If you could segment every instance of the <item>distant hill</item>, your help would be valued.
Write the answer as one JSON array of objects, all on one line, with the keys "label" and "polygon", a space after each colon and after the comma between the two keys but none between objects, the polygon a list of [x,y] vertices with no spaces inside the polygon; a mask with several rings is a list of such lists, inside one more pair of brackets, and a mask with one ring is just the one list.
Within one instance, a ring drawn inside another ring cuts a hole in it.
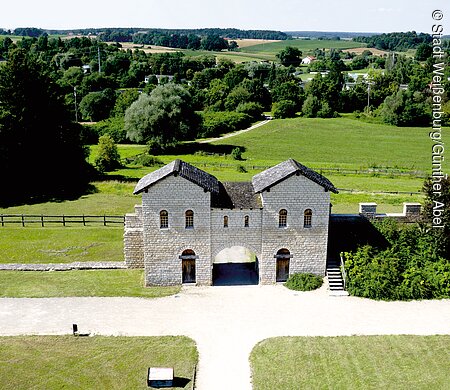
[{"label": "distant hill", "polygon": [[354,32],[334,32],[312,31],[285,31],[286,34],[294,38],[311,38],[316,39],[321,38],[328,39],[332,39],[334,40],[338,38],[343,39],[350,39],[358,37],[363,37],[361,36],[368,37],[373,36],[381,34],[381,33]]},{"label": "distant hill", "polygon": [[238,39],[238,38],[247,39],[259,39],[282,40],[290,39],[290,36],[280,31],[268,30],[244,30],[233,28],[212,28],[190,29],[167,29],[134,27],[132,28],[96,28],[74,29],[43,29],[32,27],[23,28],[19,27],[14,30],[9,32],[20,36],[26,36],[37,37],[45,33],[52,35],[98,35],[115,36],[120,37],[120,41],[133,41],[133,35],[145,33],[168,35],[178,34],[181,35],[188,35],[190,34],[202,36],[211,35],[218,35],[225,38]]}]

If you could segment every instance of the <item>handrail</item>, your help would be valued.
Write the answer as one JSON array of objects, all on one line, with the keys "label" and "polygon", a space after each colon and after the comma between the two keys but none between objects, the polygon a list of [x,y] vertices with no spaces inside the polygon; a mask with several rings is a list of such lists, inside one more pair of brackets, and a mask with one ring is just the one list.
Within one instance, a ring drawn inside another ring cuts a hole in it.
[{"label": "handrail", "polygon": [[342,275],[343,281],[343,287],[345,291],[346,289],[347,276],[346,274],[344,262],[343,257],[341,252],[340,254],[340,267]]}]

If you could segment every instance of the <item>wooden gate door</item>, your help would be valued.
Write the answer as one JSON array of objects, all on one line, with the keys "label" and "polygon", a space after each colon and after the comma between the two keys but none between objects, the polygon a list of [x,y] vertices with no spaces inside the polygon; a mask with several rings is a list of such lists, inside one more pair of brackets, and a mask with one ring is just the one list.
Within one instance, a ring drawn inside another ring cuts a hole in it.
[{"label": "wooden gate door", "polygon": [[195,268],[195,260],[193,259],[183,259],[182,262],[182,283],[195,283],[196,281]]},{"label": "wooden gate door", "polygon": [[283,282],[287,280],[289,276],[289,259],[277,259],[276,274],[276,281],[279,282]]}]

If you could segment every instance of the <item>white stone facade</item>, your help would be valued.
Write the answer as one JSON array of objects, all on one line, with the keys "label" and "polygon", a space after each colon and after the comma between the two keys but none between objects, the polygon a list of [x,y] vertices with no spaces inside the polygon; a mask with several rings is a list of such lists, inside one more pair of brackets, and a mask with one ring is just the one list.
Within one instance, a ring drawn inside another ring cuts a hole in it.
[{"label": "white stone facade", "polygon": [[[301,272],[309,272],[320,275],[325,275],[330,207],[330,189],[337,192],[327,180],[314,172],[314,174],[326,181],[326,185],[317,180],[312,180],[298,171],[289,171],[282,179],[269,185],[263,190],[251,194],[257,201],[259,207],[219,207],[213,203],[214,191],[209,191],[198,182],[181,173],[173,172],[165,166],[163,174],[156,173],[142,185],[137,184],[142,195],[142,208],[137,205],[135,214],[127,214],[124,238],[125,242],[125,261],[129,267],[145,267],[145,285],[178,285],[182,283],[182,252],[189,249],[195,253],[195,284],[200,285],[209,285],[213,283],[212,271],[215,257],[221,250],[234,246],[242,246],[254,252],[257,258],[260,284],[271,284],[276,282],[277,266],[277,252],[281,249],[289,251],[289,274]],[[186,228],[185,212],[189,210],[194,212],[194,226]],[[166,211],[168,215],[168,227],[161,228],[160,211]],[[287,210],[286,226],[279,227],[280,210]],[[311,210],[310,227],[305,214],[306,210]],[[228,218],[228,226],[224,226],[224,217]],[[249,226],[244,226],[247,218]]]}]

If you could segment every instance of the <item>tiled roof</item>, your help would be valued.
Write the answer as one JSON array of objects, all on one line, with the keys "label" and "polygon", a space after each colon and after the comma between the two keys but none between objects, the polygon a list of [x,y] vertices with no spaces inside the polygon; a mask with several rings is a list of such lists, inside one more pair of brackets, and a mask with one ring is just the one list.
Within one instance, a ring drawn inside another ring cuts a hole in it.
[{"label": "tiled roof", "polygon": [[241,208],[245,209],[258,208],[262,207],[260,195],[256,194],[251,183],[249,182],[225,182],[220,184],[220,191],[212,197],[212,207],[219,208]]},{"label": "tiled roof", "polygon": [[327,190],[337,193],[339,192],[328,179],[311,169],[303,165],[292,159],[289,159],[252,177],[252,182],[255,192],[259,193],[269,188],[291,176],[298,173],[302,175],[325,188]]},{"label": "tiled roof", "polygon": [[145,190],[157,182],[170,175],[178,175],[194,183],[212,193],[219,193],[219,181],[213,176],[204,171],[197,168],[181,160],[177,159],[157,170],[146,175],[139,181],[134,190],[134,194],[138,194]]}]

